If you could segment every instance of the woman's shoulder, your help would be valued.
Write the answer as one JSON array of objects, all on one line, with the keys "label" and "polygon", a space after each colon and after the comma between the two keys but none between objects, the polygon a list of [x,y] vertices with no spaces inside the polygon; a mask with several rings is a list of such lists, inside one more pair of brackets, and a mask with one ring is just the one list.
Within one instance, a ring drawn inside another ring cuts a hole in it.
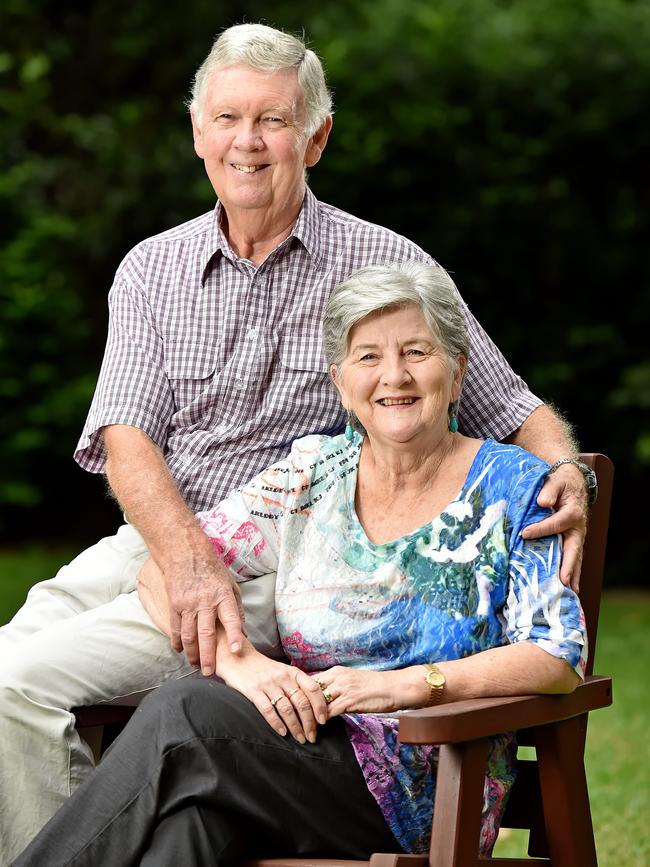
[{"label": "woman's shoulder", "polygon": [[285,458],[269,468],[264,475],[272,474],[285,477],[289,487],[294,488],[298,477],[301,481],[303,490],[327,477],[349,466],[356,466],[357,461],[354,455],[358,456],[359,444],[355,441],[350,442],[342,435],[331,436],[318,434],[313,434],[294,440],[289,453]]},{"label": "woman's shoulder", "polygon": [[515,487],[536,487],[548,473],[549,465],[540,458],[528,451],[516,445],[501,443],[487,438],[479,450],[475,468],[476,474],[500,487],[511,489]]}]

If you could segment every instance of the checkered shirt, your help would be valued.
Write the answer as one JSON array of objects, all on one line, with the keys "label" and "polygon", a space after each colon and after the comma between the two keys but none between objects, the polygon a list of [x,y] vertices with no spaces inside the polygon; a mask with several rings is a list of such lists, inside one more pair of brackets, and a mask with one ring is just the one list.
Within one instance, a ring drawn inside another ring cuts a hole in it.
[{"label": "checkered shirt", "polygon": [[[105,425],[120,424],[141,428],[164,452],[168,466],[190,508],[196,512],[215,506],[227,493],[288,453],[292,440],[313,433],[333,434],[342,428],[343,416],[338,396],[329,379],[320,330],[322,311],[333,288],[359,267],[407,260],[434,261],[408,239],[320,202],[307,190],[301,212],[290,236],[258,266],[235,255],[220,227],[221,204],[213,211],[140,243],[122,260],[109,295],[109,330],[106,350],[93,401],[74,458],[87,471],[102,472],[106,461],[100,431]],[[459,424],[465,434],[502,439],[517,428],[541,401],[529,392],[467,309],[472,351],[465,381]]]}]

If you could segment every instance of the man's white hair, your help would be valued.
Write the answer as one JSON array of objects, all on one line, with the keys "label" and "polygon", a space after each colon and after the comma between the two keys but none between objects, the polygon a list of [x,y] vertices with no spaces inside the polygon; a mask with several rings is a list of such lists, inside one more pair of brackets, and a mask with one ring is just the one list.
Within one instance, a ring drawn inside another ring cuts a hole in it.
[{"label": "man's white hair", "polygon": [[261,72],[275,72],[286,69],[295,69],[304,98],[305,112],[304,135],[308,138],[315,134],[332,112],[332,97],[327,87],[323,68],[320,59],[297,37],[263,24],[242,24],[229,27],[217,37],[208,56],[199,68],[194,78],[189,106],[200,124],[204,98],[208,79],[213,72],[237,65],[244,65]]}]

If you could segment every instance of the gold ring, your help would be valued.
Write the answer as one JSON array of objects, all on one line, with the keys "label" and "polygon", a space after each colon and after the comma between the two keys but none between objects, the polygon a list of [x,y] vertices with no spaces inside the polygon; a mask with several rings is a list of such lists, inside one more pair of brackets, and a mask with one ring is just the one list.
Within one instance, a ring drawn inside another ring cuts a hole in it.
[{"label": "gold ring", "polygon": [[276,704],[282,697],[286,697],[284,693],[281,693],[280,695],[275,698],[271,700],[271,704],[274,708]]},{"label": "gold ring", "polygon": [[290,699],[296,692],[300,691],[300,687],[297,687],[291,691],[288,695],[287,697]]},{"label": "gold ring", "polygon": [[327,704],[330,704],[334,699],[328,688],[322,687],[323,696]]},{"label": "gold ring", "polygon": [[322,691],[323,690],[325,689],[325,686],[320,678],[315,678],[315,682],[318,684]]}]

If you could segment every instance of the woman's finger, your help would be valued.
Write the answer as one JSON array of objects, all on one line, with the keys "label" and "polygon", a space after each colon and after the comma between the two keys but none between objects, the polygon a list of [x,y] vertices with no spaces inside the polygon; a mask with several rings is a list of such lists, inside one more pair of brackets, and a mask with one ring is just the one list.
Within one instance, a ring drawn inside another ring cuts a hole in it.
[{"label": "woman's finger", "polygon": [[317,680],[299,671],[296,677],[296,686],[300,687],[304,695],[308,700],[314,717],[319,724],[324,724],[327,720],[327,704],[323,694],[322,688]]},{"label": "woman's finger", "polygon": [[[293,701],[296,697],[295,694],[291,700],[287,695],[283,694],[277,701],[275,705],[275,710],[282,720],[295,740],[302,744],[306,742],[309,733],[313,734],[315,727],[315,722],[309,706],[309,713],[305,715],[305,721],[306,729],[294,706]],[[311,715],[311,723],[309,718]]]},{"label": "woman's finger", "polygon": [[254,694],[247,696],[255,705],[261,714],[273,730],[283,737],[287,735],[287,729],[283,721],[278,714],[275,707],[281,696],[274,697],[273,699],[269,698],[265,693],[256,691]]}]

